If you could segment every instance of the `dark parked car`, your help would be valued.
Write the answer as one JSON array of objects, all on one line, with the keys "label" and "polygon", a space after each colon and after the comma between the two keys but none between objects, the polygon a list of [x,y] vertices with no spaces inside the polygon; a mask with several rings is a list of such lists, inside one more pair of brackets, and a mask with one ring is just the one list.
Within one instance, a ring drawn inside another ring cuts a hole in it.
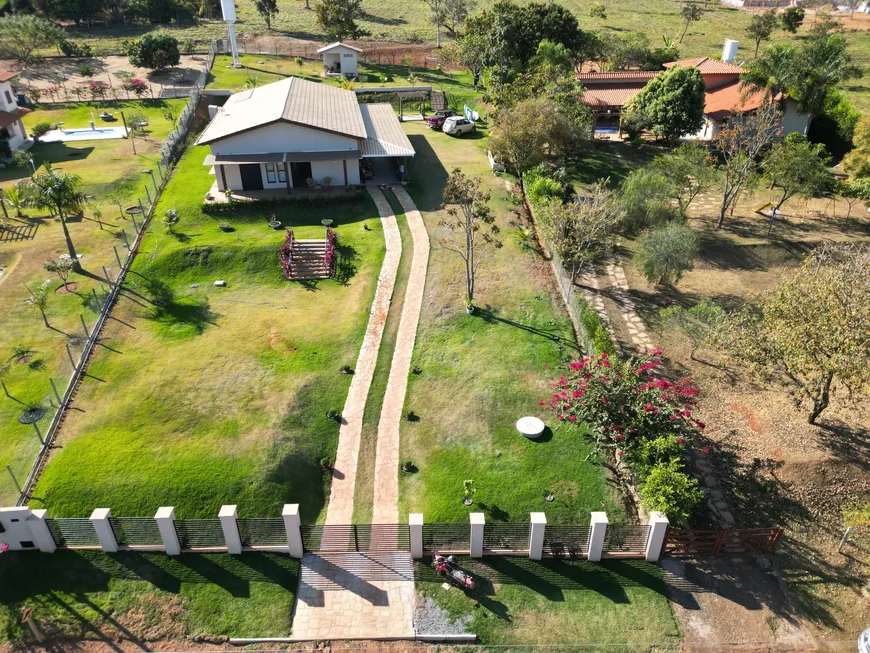
[{"label": "dark parked car", "polygon": [[427,126],[433,129],[441,129],[446,118],[458,115],[454,110],[438,110],[426,119]]}]

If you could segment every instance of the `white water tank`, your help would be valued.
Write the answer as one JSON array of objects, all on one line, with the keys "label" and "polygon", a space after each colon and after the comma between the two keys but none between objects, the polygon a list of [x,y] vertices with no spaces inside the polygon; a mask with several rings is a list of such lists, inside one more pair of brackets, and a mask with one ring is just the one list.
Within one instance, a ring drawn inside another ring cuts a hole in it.
[{"label": "white water tank", "polygon": [[221,5],[223,17],[224,21],[229,22],[236,22],[236,11],[235,7],[234,0],[221,0]]},{"label": "white water tank", "polygon": [[739,43],[737,40],[727,39],[724,45],[722,55],[722,61],[729,63],[733,63],[736,57],[737,52]]}]

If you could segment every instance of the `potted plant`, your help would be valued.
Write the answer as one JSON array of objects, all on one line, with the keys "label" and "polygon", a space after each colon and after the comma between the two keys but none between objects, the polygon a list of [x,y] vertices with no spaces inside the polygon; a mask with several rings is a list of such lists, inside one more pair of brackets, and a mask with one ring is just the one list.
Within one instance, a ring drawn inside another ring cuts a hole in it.
[{"label": "potted plant", "polygon": [[413,411],[408,411],[406,415],[406,420],[410,422],[416,422],[420,419],[418,415]]},{"label": "potted plant", "polygon": [[339,410],[331,409],[327,411],[326,416],[329,419],[336,421],[341,421],[341,413]]},{"label": "potted plant", "polygon": [[473,305],[472,300],[468,298],[467,297],[464,301],[466,310],[466,313],[469,315],[473,314],[475,309]]},{"label": "potted plant", "polygon": [[324,472],[328,472],[332,470],[333,466],[332,462],[329,458],[325,457],[320,459],[319,464],[320,469]]},{"label": "potted plant", "polygon": [[227,223],[221,223],[218,225],[220,230],[224,232],[228,232],[232,231],[232,227]]},{"label": "potted plant", "polygon": [[224,192],[228,203],[232,203],[234,198],[234,194],[232,190],[233,189],[226,189]]},{"label": "potted plant", "polygon": [[412,460],[407,460],[402,463],[401,468],[402,472],[408,473],[412,473],[416,471],[416,467]]},{"label": "potted plant", "polygon": [[282,223],[276,219],[276,215],[273,213],[269,221],[268,225],[274,229],[278,229],[282,227]]},{"label": "potted plant", "polygon": [[346,365],[341,368],[340,372],[341,374],[350,375],[354,375],[354,370],[348,365]]},{"label": "potted plant", "polygon": [[464,481],[463,484],[464,499],[463,500],[464,505],[469,506],[473,505],[473,496],[476,492],[475,481],[470,479]]}]

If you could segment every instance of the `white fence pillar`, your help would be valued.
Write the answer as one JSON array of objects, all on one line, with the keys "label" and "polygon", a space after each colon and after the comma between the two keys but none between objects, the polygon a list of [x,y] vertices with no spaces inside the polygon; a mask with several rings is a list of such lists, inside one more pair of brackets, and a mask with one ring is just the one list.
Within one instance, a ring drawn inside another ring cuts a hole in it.
[{"label": "white fence pillar", "polygon": [[109,552],[113,553],[118,551],[118,543],[113,529],[109,520],[110,516],[110,508],[97,508],[91,514],[90,519],[95,531],[101,547],[104,552]]},{"label": "white fence pillar", "polygon": [[645,556],[647,561],[656,561],[660,558],[669,524],[669,520],[664,514],[657,512],[651,512],[649,518],[649,532],[646,545]]},{"label": "white fence pillar", "polygon": [[409,525],[410,551],[413,558],[418,559],[423,558],[423,530],[424,518],[423,514],[417,513],[411,513],[409,516]]},{"label": "white fence pillar", "polygon": [[56,550],[57,546],[55,541],[49,530],[47,522],[47,510],[43,509],[35,509],[31,511],[31,515],[26,518],[26,522],[32,535],[33,541],[36,547],[42,552],[52,553]]},{"label": "white fence pillar", "polygon": [[605,536],[608,523],[608,519],[605,512],[591,512],[591,529],[589,541],[588,560],[596,562],[601,560]]},{"label": "white fence pillar", "polygon": [[301,533],[299,511],[299,504],[285,504],[282,511],[288,542],[289,556],[296,558],[302,558],[304,554],[304,548]]},{"label": "white fence pillar", "polygon": [[218,514],[227,547],[227,553],[234,554],[242,554],[242,546],[238,527],[237,516],[237,505],[223,505]]},{"label": "white fence pillar", "polygon": [[474,558],[479,558],[483,557],[483,540],[485,524],[485,517],[484,513],[470,513],[470,556]]},{"label": "white fence pillar", "polygon": [[175,520],[174,507],[160,507],[155,515],[155,519],[157,523],[164,546],[165,553],[169,555],[179,555],[181,552],[181,547],[175,527]]},{"label": "white fence pillar", "polygon": [[530,517],[529,557],[534,560],[541,560],[543,555],[544,537],[547,520],[544,512],[531,512]]}]

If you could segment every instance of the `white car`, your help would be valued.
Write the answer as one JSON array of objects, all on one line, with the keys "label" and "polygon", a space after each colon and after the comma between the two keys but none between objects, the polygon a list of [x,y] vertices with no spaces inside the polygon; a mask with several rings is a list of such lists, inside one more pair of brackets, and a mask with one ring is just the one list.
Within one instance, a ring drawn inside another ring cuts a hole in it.
[{"label": "white car", "polygon": [[442,129],[443,132],[449,135],[461,135],[467,133],[472,133],[476,131],[476,124],[463,116],[453,116],[447,118],[444,122]]},{"label": "white car", "polygon": [[870,653],[870,627],[860,635],[858,642],[858,649],[859,653]]}]

